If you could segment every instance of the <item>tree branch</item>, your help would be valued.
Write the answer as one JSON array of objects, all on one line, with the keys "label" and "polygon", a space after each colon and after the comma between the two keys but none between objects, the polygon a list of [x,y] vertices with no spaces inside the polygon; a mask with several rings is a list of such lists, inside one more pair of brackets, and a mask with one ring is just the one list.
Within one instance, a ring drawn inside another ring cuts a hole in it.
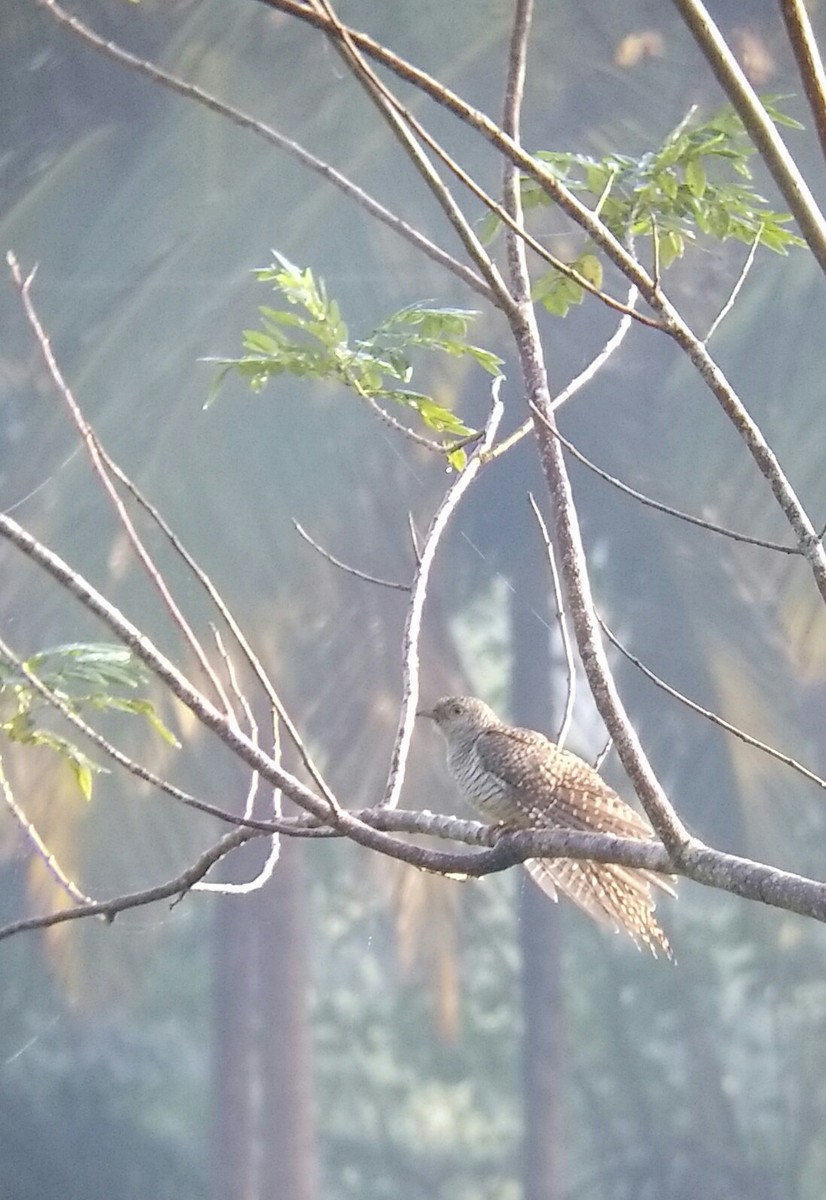
[{"label": "tree branch", "polygon": [[822,270],[826,271],[826,221],[794,160],[729,47],[701,0],[674,0],[675,5],[727,97],[735,109],[759,152]]}]

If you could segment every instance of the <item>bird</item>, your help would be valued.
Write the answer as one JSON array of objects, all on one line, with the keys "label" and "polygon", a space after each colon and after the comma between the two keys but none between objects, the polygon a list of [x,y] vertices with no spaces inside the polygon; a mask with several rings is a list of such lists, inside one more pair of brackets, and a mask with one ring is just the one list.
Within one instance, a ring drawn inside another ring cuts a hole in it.
[{"label": "bird", "polygon": [[[591,765],[535,730],[506,725],[484,701],[470,696],[451,696],[440,699],[431,710],[419,710],[418,715],[432,719],[447,742],[447,765],[466,800],[485,818],[508,828],[562,829],[596,832],[649,841],[656,835],[645,818],[622,800]],[[523,866],[540,889],[555,902],[560,891],[598,923],[629,934],[639,949],[646,947],[656,958],[660,952],[674,962],[670,943],[654,917],[653,887],[675,896],[671,878],[642,869],[578,859],[527,859]]]}]

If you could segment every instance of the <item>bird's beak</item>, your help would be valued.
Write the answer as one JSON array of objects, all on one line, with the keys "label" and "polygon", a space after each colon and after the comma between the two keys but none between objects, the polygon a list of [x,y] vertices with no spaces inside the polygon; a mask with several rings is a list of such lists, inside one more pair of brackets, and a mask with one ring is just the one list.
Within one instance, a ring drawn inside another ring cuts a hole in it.
[{"label": "bird's beak", "polygon": [[432,719],[435,719],[435,713],[430,710],[421,709],[416,712],[416,717],[424,717]]}]

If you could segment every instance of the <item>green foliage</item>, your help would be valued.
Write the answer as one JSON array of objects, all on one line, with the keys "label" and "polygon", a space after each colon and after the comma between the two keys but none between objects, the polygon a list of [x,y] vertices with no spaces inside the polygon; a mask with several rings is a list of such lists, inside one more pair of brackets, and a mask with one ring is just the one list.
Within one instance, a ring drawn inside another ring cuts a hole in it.
[{"label": "green foliage", "polygon": [[[572,305],[581,304],[585,293],[585,288],[575,280],[552,268],[536,282],[532,290],[532,298],[541,303],[545,309],[555,315],[564,317]],[[601,288],[603,275],[601,263],[593,253],[585,253],[569,265],[574,271],[596,287]]]},{"label": "green foliage", "polygon": [[[227,374],[233,371],[248,381],[253,392],[260,392],[270,379],[284,373],[342,384],[364,398],[375,401],[390,400],[417,411],[426,428],[462,439],[473,436],[474,431],[427,395],[396,384],[409,384],[413,371],[410,352],[421,349],[441,352],[456,358],[470,358],[494,377],[500,374],[501,358],[466,341],[468,330],[476,313],[469,310],[410,305],[382,321],[367,338],[351,341],[337,302],[329,298],[323,281],[317,281],[309,268],[301,270],[275,251],[273,266],[256,271],[257,280],[270,283],[292,308],[259,307],[262,329],[244,331],[243,344],[247,353],[239,359],[214,359],[222,368],[207,400],[210,404]],[[465,463],[462,450],[445,446],[451,464],[458,469]]]},{"label": "green foliage", "polygon": [[[145,673],[130,651],[123,647],[109,644],[74,643],[37,652],[25,661],[24,665],[77,715],[85,715],[92,711],[114,710],[143,717],[164,740],[173,745],[178,745],[174,736],[161,721],[149,700],[122,694],[126,690],[134,690],[145,681]],[[73,742],[41,723],[42,714],[55,711],[25,676],[7,664],[0,662],[0,732],[16,743],[47,748],[62,756],[74,772],[80,790],[86,801],[91,798],[94,775],[104,770]]]},{"label": "green foliage", "polygon": [[[755,151],[738,115],[727,107],[703,122],[693,122],[694,112],[667,136],[660,148],[636,158],[614,152],[599,159],[580,153],[539,151],[536,156],[561,183],[592,205],[593,210],[624,245],[641,237],[656,238],[660,265],[664,268],[672,264],[700,234],[718,242],[733,239],[749,244],[756,242],[780,254],[805,242],[786,228],[791,214],[774,212],[754,188],[749,160]],[[581,303],[583,288],[553,268],[537,281],[533,296],[552,314],[565,316],[571,304]],[[534,178],[522,178],[522,199],[525,210],[550,206],[555,202]],[[585,253],[569,266],[599,287],[593,265],[595,253]],[[762,100],[767,113],[778,124],[799,128],[799,124],[776,109],[775,97]],[[489,241],[499,228],[499,220],[492,213],[483,226],[483,237]]]}]

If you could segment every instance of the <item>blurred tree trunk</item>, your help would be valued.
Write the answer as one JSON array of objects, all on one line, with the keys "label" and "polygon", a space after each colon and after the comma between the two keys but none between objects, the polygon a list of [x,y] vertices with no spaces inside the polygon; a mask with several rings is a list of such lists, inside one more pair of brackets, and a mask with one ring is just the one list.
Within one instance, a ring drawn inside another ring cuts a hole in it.
[{"label": "blurred tree trunk", "polygon": [[[558,909],[525,878],[520,889],[519,925],[522,966],[523,1046],[523,1192],[525,1200],[557,1200],[562,1195],[561,1068],[561,1038],[560,937]],[[514,723],[547,730],[552,715],[549,711],[551,668],[547,634],[531,610],[547,611],[547,598],[538,585],[536,566],[529,564],[515,575],[511,614],[512,647],[513,651],[511,714]]]},{"label": "blurred tree trunk", "polygon": [[319,1195],[313,1083],[313,1061],[309,1010],[310,996],[303,864],[299,845],[286,839],[273,877],[266,887],[250,896],[220,901],[216,926],[214,1122],[214,1194],[222,1200],[313,1200]]}]

